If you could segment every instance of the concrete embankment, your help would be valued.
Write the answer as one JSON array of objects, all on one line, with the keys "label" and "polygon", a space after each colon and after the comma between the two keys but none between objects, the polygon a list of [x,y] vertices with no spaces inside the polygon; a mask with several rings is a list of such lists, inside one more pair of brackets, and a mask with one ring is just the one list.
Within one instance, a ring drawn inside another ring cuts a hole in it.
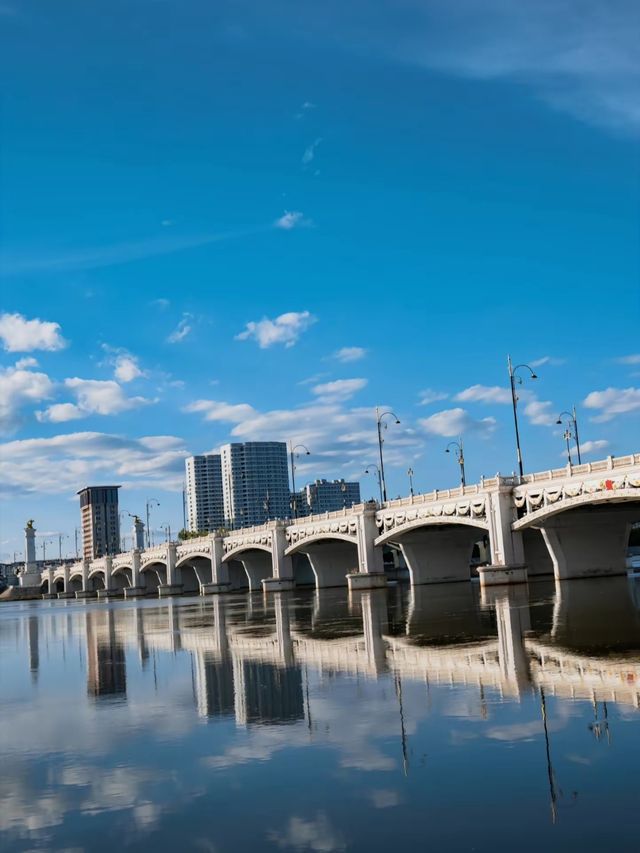
[{"label": "concrete embankment", "polygon": [[0,594],[0,602],[7,601],[42,600],[42,590],[38,587],[22,587],[10,586],[5,591]]}]

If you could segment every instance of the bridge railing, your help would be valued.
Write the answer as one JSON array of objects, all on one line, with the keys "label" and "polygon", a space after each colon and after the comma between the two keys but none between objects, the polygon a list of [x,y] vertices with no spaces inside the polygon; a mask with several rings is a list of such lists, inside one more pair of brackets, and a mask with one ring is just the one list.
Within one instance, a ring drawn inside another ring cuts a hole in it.
[{"label": "bridge railing", "polygon": [[520,480],[521,485],[556,479],[564,479],[568,477],[577,477],[597,473],[633,467],[640,464],[640,454],[630,454],[621,457],[610,456],[605,459],[571,466],[567,465],[559,468],[524,475]]}]

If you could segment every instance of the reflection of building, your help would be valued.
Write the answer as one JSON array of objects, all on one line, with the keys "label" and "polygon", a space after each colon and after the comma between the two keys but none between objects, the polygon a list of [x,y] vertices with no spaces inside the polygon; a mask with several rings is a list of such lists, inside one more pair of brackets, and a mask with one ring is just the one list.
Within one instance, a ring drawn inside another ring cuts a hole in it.
[{"label": "reflection of building", "polygon": [[[87,637],[87,691],[90,696],[97,697],[109,697],[126,696],[126,665],[124,647],[116,638],[113,611],[108,611],[104,614],[99,614],[100,618],[94,613],[87,613],[86,627]],[[104,619],[106,615],[106,625]]]},{"label": "reflection of building", "polygon": [[243,725],[255,723],[272,724],[293,722],[305,719],[301,670],[297,668],[282,668],[269,663],[235,658],[234,663],[235,699],[236,724]]},{"label": "reflection of building", "polygon": [[83,546],[83,557],[88,560],[92,560],[107,555],[117,554],[120,549],[120,542],[118,504],[118,490],[121,486],[102,486],[100,487],[88,487],[78,492],[80,499]]},{"label": "reflection of building", "polygon": [[330,481],[321,479],[308,484],[294,495],[296,501],[297,515],[300,517],[327,512],[333,512],[360,503],[360,484],[356,482],[348,482],[343,479]]},{"label": "reflection of building", "polygon": [[185,461],[187,513],[188,529],[192,531],[214,531],[224,526],[224,508],[221,459],[220,454],[206,454],[188,457]]},{"label": "reflection of building", "polygon": [[221,453],[225,519],[228,526],[243,527],[262,524],[269,519],[287,518],[290,513],[290,498],[286,444],[282,442],[249,442],[226,444],[221,449]]},{"label": "reflection of building", "polygon": [[229,659],[221,660],[205,652],[196,654],[196,665],[195,669],[196,679],[195,685],[196,699],[199,714],[206,717],[227,716],[234,716],[234,698],[233,665]]}]

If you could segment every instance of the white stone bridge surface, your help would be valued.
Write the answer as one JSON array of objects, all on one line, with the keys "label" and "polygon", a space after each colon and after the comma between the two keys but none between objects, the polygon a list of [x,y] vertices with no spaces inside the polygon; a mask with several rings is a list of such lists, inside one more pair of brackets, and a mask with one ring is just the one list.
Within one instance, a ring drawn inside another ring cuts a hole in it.
[{"label": "white stone bridge surface", "polygon": [[487,547],[487,562],[479,568],[481,586],[526,582],[528,577],[547,574],[563,579],[625,574],[630,525],[640,520],[640,454],[633,454],[516,477],[497,476],[469,486],[435,491],[378,504],[370,501],[341,511],[291,520],[284,520],[177,543],[171,542],[151,548],[43,571],[40,579],[45,595],[67,597],[97,597],[225,592],[239,589],[277,591],[311,583],[318,588],[348,585],[351,590],[382,587],[388,583],[382,554],[386,546],[402,553],[412,585],[470,580],[470,562],[474,546]]}]

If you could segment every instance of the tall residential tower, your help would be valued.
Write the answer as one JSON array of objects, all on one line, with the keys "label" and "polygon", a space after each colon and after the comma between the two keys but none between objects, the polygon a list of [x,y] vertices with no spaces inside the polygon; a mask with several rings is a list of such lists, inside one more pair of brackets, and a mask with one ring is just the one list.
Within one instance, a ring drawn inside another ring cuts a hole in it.
[{"label": "tall residential tower", "polygon": [[290,494],[288,470],[287,449],[285,442],[249,442],[225,444],[221,449],[225,523],[231,527],[243,527],[262,524],[271,519],[282,519],[290,517]]},{"label": "tall residential tower", "polygon": [[207,454],[188,457],[185,461],[186,475],[186,487],[187,521],[189,531],[214,531],[224,526],[224,507],[221,459],[220,454]]},{"label": "tall residential tower", "polygon": [[83,559],[92,560],[107,555],[113,555],[120,552],[120,540],[118,506],[118,490],[120,486],[114,486],[87,487],[78,492],[80,500],[83,547]]}]

